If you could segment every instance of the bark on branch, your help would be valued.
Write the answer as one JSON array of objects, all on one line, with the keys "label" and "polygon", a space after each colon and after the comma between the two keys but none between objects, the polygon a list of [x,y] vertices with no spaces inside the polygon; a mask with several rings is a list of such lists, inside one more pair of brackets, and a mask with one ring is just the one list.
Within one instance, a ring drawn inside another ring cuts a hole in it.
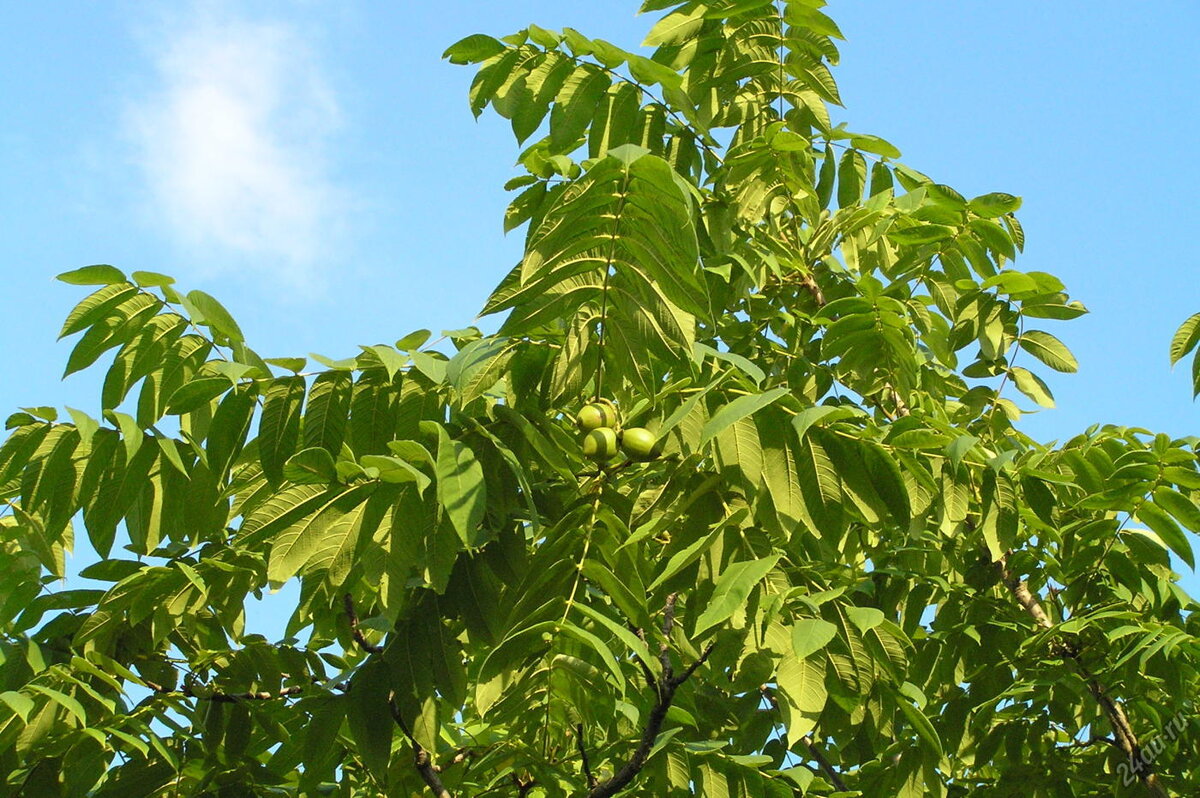
[{"label": "bark on branch", "polygon": [[[1141,746],[1121,703],[1110,696],[1096,677],[1084,663],[1076,651],[1066,650],[1062,655],[1074,664],[1094,698],[1112,726],[1116,744],[1125,756],[1152,798],[1170,798],[1170,794],[1162,784],[1148,759],[1144,757]],[[1004,554],[998,562],[1003,582],[1011,594],[1040,629],[1050,630],[1054,625],[1039,600],[1031,591],[1026,581],[1008,568],[1008,554]]]},{"label": "bark on branch", "polygon": [[[452,798],[451,794],[445,787],[440,778],[441,768],[435,764],[431,755],[416,739],[404,719],[400,709],[394,699],[394,694],[390,694],[388,700],[389,710],[394,721],[412,746],[414,766],[421,778],[437,798]],[[359,621],[352,594],[345,594],[344,599],[344,607],[353,637],[358,646],[370,654],[378,654],[384,650],[384,646],[369,643],[359,627]]]},{"label": "bark on branch", "polygon": [[354,640],[363,650],[369,653],[380,653],[384,650],[384,646],[371,644],[365,637],[359,627],[359,619],[356,612],[352,594],[347,593],[344,597],[344,606]]},{"label": "bark on branch", "polygon": [[708,659],[715,647],[715,643],[709,643],[698,659],[678,674],[674,672],[670,657],[668,641],[674,625],[677,594],[671,594],[667,600],[663,616],[664,641],[660,648],[659,656],[662,667],[662,676],[654,680],[647,667],[643,669],[649,679],[653,679],[652,684],[656,699],[636,748],[622,767],[609,779],[592,786],[588,793],[588,798],[611,798],[631,783],[644,766],[658,736],[677,689]]},{"label": "bark on branch", "polygon": [[850,789],[846,784],[832,764],[824,755],[811,737],[806,735],[803,740],[811,755],[818,764],[825,775],[829,777],[830,781],[837,790],[845,792]]},{"label": "bark on branch", "polygon": [[210,693],[198,693],[191,686],[186,684],[179,689],[167,688],[147,680],[143,680],[146,686],[157,694],[164,695],[177,695],[211,701],[215,703],[235,703],[245,701],[265,701],[282,699],[299,694],[304,690],[299,686],[293,686],[284,688],[276,692],[260,691],[251,691],[239,693],[228,693],[220,691],[214,691]]}]

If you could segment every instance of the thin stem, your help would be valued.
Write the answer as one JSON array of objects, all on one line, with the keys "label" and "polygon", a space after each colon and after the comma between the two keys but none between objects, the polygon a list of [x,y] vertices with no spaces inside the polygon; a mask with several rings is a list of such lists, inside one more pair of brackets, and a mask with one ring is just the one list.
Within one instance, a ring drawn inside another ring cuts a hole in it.
[{"label": "thin stem", "polygon": [[604,350],[607,326],[608,296],[610,277],[613,267],[617,239],[629,188],[629,173],[626,171],[621,189],[621,194],[614,218],[614,224],[608,256],[606,260],[602,290],[600,317],[600,329],[598,347],[598,359],[595,383],[595,399],[602,399],[604,360]]}]

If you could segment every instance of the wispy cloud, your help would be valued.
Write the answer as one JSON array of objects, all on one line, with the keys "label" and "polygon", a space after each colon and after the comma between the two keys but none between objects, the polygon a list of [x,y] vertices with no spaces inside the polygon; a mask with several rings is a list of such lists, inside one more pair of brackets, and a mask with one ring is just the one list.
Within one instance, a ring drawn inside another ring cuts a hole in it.
[{"label": "wispy cloud", "polygon": [[328,253],[341,222],[346,196],[329,176],[328,142],[339,123],[338,103],[312,48],[296,28],[284,22],[251,20],[234,15],[197,14],[187,25],[171,24],[155,36],[153,88],[128,105],[126,121],[145,180],[153,216],[184,246],[199,250],[216,248],[240,269],[255,268],[300,285],[310,282],[316,262]]}]

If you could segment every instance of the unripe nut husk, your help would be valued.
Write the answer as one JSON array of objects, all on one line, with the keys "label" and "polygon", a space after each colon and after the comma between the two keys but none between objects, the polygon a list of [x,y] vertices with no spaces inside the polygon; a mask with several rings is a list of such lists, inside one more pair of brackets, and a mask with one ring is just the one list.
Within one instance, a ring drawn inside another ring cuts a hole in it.
[{"label": "unripe nut husk", "polygon": [[661,455],[664,442],[649,430],[641,427],[631,427],[622,431],[619,437],[622,451],[632,460],[643,462],[656,459]]},{"label": "unripe nut husk", "polygon": [[584,455],[590,459],[601,462],[611,459],[619,450],[618,435],[611,427],[601,427],[591,430],[584,436],[582,446]]},{"label": "unripe nut husk", "polygon": [[601,428],[616,428],[618,421],[618,417],[615,407],[609,402],[595,402],[582,407],[577,416],[577,423],[580,429],[586,432]]}]

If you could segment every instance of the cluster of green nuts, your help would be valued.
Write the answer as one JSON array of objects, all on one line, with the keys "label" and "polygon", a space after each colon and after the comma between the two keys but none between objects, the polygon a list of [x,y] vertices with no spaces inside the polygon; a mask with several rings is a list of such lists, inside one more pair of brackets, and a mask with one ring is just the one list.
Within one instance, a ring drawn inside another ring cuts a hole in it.
[{"label": "cluster of green nuts", "polygon": [[577,424],[583,433],[582,446],[584,455],[590,459],[602,463],[612,459],[620,450],[632,461],[645,462],[658,458],[662,451],[662,442],[648,429],[640,427],[621,428],[617,407],[609,400],[600,398],[582,408],[577,415]]}]

